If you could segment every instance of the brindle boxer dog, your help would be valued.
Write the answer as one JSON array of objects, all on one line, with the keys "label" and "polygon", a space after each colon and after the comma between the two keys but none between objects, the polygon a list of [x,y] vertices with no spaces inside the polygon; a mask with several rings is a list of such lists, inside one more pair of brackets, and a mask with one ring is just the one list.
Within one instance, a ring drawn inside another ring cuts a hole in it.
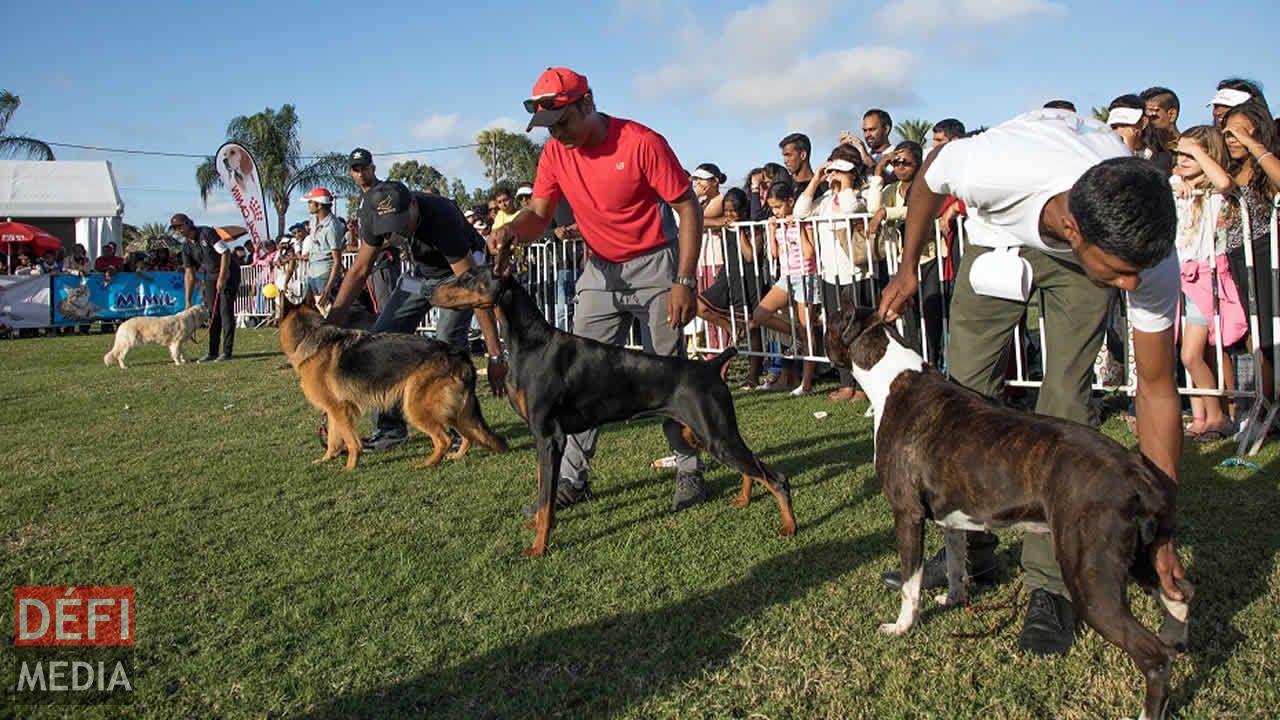
[{"label": "brindle boxer dog", "polygon": [[[896,622],[880,626],[882,634],[905,635],[919,616],[924,522],[929,519],[944,527],[949,591],[936,600],[949,607],[967,603],[964,530],[1016,529],[1051,533],[1065,584],[1077,611],[1089,626],[1129,654],[1147,679],[1142,718],[1162,718],[1168,698],[1170,665],[1176,650],[1185,649],[1192,585],[1178,580],[1185,602],[1163,595],[1153,561],[1153,542],[1172,532],[1176,489],[1174,482],[1136,454],[1091,428],[1069,421],[1011,410],[948,380],[923,361],[892,326],[879,321],[872,309],[847,307],[837,313],[828,336],[828,355],[833,365],[850,368],[875,409],[875,470],[893,510],[903,584],[901,609]],[[1158,638],[1132,616],[1125,597],[1128,577],[1153,595],[1165,613]]]}]

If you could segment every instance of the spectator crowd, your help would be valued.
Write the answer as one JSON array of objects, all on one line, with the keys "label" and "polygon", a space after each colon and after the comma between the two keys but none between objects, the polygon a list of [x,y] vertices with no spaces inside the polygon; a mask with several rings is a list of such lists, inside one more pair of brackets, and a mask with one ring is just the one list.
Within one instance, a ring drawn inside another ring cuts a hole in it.
[{"label": "spectator crowd", "polygon": [[[796,131],[778,142],[778,157],[759,163],[734,187],[715,161],[698,164],[689,174],[711,242],[720,244],[716,271],[700,278],[697,317],[723,334],[734,332],[751,349],[780,356],[771,363],[752,355],[743,389],[782,390],[801,396],[812,391],[821,364],[799,357],[821,357],[825,311],[849,301],[873,305],[891,274],[912,187],[930,155],[952,141],[982,133],[951,117],[933,124],[923,141],[889,142],[895,124],[889,112],[875,107],[864,112],[861,132],[845,132],[825,146]],[[1272,273],[1250,271],[1246,249],[1255,268],[1271,268],[1270,221],[1280,184],[1280,130],[1261,88],[1251,81],[1232,77],[1217,84],[1201,123],[1189,125],[1181,115],[1180,97],[1164,86],[1119,95],[1107,106],[1104,122],[1136,156],[1145,159],[1168,177],[1179,215],[1175,248],[1182,278],[1180,361],[1194,389],[1239,388],[1239,358],[1259,342],[1261,362],[1250,380],[1273,397]],[[268,317],[272,304],[261,290],[268,284],[300,296],[308,290],[323,302],[333,302],[344,272],[343,256],[360,249],[358,219],[337,215],[330,192],[317,187],[304,196],[311,220],[293,225],[276,239],[241,243],[233,249],[236,265],[252,268],[249,313]],[[958,263],[964,203],[950,196],[940,211],[938,240],[923,249],[919,262],[920,292],[903,314],[905,336],[918,340],[931,363],[946,367],[945,319]],[[163,242],[147,242],[152,249],[123,253],[111,242],[93,260],[79,243],[69,252],[17,253],[14,275],[179,271],[182,262]],[[558,310],[557,325],[571,328],[573,286],[583,253],[571,209],[563,201],[544,237],[555,256],[550,275],[519,248],[513,262],[524,281],[542,286],[540,298]],[[462,208],[465,219],[482,239],[510,222],[532,200],[532,187],[500,185],[484,203]],[[1238,410],[1230,399],[1193,396],[1187,437],[1215,440],[1234,432]],[[373,308],[395,283],[400,262],[395,247],[384,249],[369,278]],[[369,150],[352,152],[352,176],[364,190],[376,182]],[[865,397],[845,372],[829,399],[845,403]],[[664,229],[674,244],[676,219],[664,206]],[[1104,354],[1124,355],[1123,343],[1109,338]],[[1072,102],[1057,99],[1044,108],[1076,112]],[[1250,336],[1248,318],[1252,310],[1259,317],[1257,338]]]}]

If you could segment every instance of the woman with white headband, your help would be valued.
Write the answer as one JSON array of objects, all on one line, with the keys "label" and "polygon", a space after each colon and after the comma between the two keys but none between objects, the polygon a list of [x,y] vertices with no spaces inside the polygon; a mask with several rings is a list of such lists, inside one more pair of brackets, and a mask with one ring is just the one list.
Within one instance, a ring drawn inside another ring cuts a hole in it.
[{"label": "woman with white headband", "polygon": [[727,181],[727,177],[714,163],[702,163],[690,175],[690,180],[696,196],[703,210],[704,227],[712,227],[721,226],[725,223],[723,205],[724,197],[720,190],[720,185]]},{"label": "woman with white headband", "polygon": [[1159,142],[1155,129],[1151,127],[1145,113],[1146,103],[1138,96],[1131,93],[1115,98],[1108,107],[1107,124],[1116,132],[1135,155],[1151,161],[1167,176],[1172,175],[1173,155]]},{"label": "woman with white headband", "polygon": [[1257,97],[1265,107],[1266,100],[1261,90],[1255,82],[1241,78],[1228,78],[1219,82],[1216,87],[1216,92],[1209,102],[1215,126],[1222,128],[1224,124],[1226,115],[1234,108],[1243,104]]},{"label": "woman with white headband", "polygon": [[[830,312],[852,300],[867,304],[873,303],[872,289],[865,280],[871,276],[870,264],[880,258],[880,252],[869,253],[864,220],[817,222],[819,273],[821,278],[822,306]],[[838,218],[867,212],[867,205],[860,192],[865,182],[865,170],[860,153],[852,146],[841,144],[833,150],[825,163],[821,165],[796,202],[793,213],[797,219],[813,218],[822,219]],[[866,396],[855,385],[850,371],[840,368],[839,373],[840,387],[828,395],[829,400],[840,402],[863,400]],[[824,180],[828,183],[828,190],[816,200],[817,189]]]}]

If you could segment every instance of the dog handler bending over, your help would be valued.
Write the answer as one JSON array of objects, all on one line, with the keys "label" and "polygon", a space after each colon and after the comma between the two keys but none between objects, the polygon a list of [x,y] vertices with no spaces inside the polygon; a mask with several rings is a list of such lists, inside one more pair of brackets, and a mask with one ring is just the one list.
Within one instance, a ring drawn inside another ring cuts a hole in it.
[{"label": "dog handler bending over", "polygon": [[[701,246],[702,214],[688,175],[663,137],[643,125],[597,112],[587,78],[565,67],[549,68],[537,79],[525,108],[532,115],[528,128],[547,127],[551,135],[540,156],[531,202],[511,222],[493,230],[487,242],[501,272],[513,242],[528,243],[544,234],[562,197],[570,203],[589,255],[577,285],[577,303],[573,322],[576,335],[616,345],[623,345],[634,317],[640,321],[644,351],[661,356],[683,356],[682,329],[696,314],[696,265]],[[596,448],[597,429],[568,436],[557,485],[556,508],[565,508],[590,497],[589,465]],[[702,463],[697,451],[683,440],[679,423],[666,419],[662,428],[678,462],[673,508],[676,512],[705,500]],[[678,250],[673,250],[662,231],[659,200],[667,201],[679,218]]]},{"label": "dog handler bending over", "polygon": [[[198,270],[203,272],[203,302],[209,308],[210,320],[208,335],[208,353],[196,362],[231,360],[232,356],[236,323],[234,304],[240,282],[240,267],[233,257],[230,246],[219,236],[214,228],[206,226],[196,226],[189,216],[179,212],[171,217],[170,229],[183,238],[181,256],[184,272],[185,306],[190,308]],[[223,342],[219,353],[219,336]]]},{"label": "dog handler bending over", "polygon": [[[480,240],[453,200],[423,193],[411,193],[402,183],[382,180],[362,194],[357,215],[362,243],[353,264],[346,274],[328,317],[331,322],[341,325],[349,308],[361,291],[376,259],[395,235],[403,240],[413,261],[412,270],[401,274],[396,288],[380,311],[371,330],[413,333],[429,309],[431,293],[436,286],[465,272],[473,266],[471,254]],[[489,358],[487,375],[491,389],[496,396],[505,393],[506,359],[502,352],[496,323],[491,309],[476,309],[475,313],[483,334]],[[407,426],[398,408],[374,414],[374,434],[364,442],[364,451],[377,451],[399,446],[407,441]],[[435,336],[456,350],[466,350],[471,312],[441,308]]]},{"label": "dog handler bending over", "polygon": [[[1105,125],[1064,110],[1040,110],[1022,115],[975,137],[953,141],[931,152],[910,192],[902,267],[885,289],[879,310],[890,321],[917,291],[916,265],[923,247],[933,239],[933,221],[948,193],[964,200],[970,212],[966,227],[972,245],[961,261],[951,308],[949,366],[951,379],[989,397],[998,396],[1014,328],[1026,309],[1028,285],[1041,290],[1046,337],[1044,378],[1035,411],[1087,424],[1092,364],[1102,342],[1109,287],[1127,290],[1137,372],[1136,400],[1141,453],[1175,482],[1181,445],[1180,404],[1175,385],[1174,319],[1179,297],[1179,274],[1173,249],[1176,215],[1167,179],[1146,162],[1132,157],[1120,138]],[[1066,654],[1072,643],[1075,619],[1049,534],[1027,534],[1023,538],[1022,563],[1031,597],[1019,645],[1035,655]],[[1157,542],[1154,561],[1165,594],[1183,599],[1173,581],[1184,573],[1170,537]],[[969,532],[971,570],[976,576],[993,568],[994,535]],[[925,587],[945,587],[945,563],[934,557],[925,567]],[[885,574],[886,584],[901,586],[899,573]]]}]

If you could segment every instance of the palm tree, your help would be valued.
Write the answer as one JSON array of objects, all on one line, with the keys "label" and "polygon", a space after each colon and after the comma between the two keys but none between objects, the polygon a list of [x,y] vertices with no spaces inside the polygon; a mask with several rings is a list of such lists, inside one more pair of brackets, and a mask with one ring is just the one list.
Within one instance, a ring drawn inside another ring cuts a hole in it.
[{"label": "palm tree", "polygon": [[25,156],[40,160],[51,161],[55,159],[53,151],[48,144],[37,139],[23,136],[11,136],[4,133],[10,119],[21,103],[19,96],[13,94],[7,90],[0,89],[0,157],[10,157]]},{"label": "palm tree", "polygon": [[897,124],[894,129],[905,141],[909,141],[924,145],[932,128],[932,123],[928,121],[917,119],[912,120],[905,120]]},{"label": "palm tree", "polygon": [[[298,135],[300,121],[292,104],[285,104],[278,111],[268,108],[251,116],[237,116],[227,126],[227,140],[241,144],[251,152],[257,163],[259,176],[268,200],[277,210],[277,233],[282,232],[293,192],[323,185],[336,195],[357,193],[359,189],[350,177],[346,153],[333,152],[320,155],[304,166]],[[202,201],[206,206],[209,196],[223,184],[215,168],[215,158],[210,156],[195,170]]]},{"label": "palm tree", "polygon": [[1106,123],[1109,117],[1109,109],[1104,106],[1102,107],[1092,107],[1091,111],[1093,118],[1101,122]]}]

